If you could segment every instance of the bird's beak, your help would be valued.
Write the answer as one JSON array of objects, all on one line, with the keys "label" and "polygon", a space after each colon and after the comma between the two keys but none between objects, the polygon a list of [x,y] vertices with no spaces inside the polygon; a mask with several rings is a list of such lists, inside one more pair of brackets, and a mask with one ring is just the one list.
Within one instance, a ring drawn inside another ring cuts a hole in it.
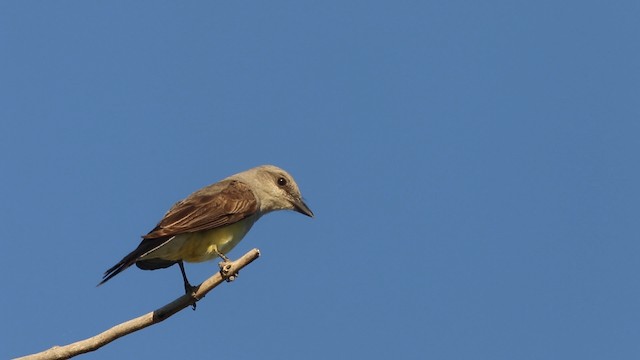
[{"label": "bird's beak", "polygon": [[304,202],[302,199],[295,199],[292,201],[294,208],[294,210],[302,214],[306,215],[310,217],[314,217],[314,214]]}]

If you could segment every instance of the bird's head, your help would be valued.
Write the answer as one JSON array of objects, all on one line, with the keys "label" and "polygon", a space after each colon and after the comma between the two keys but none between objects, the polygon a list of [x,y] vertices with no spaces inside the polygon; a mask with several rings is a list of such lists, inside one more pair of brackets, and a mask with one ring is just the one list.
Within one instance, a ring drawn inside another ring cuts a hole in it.
[{"label": "bird's head", "polygon": [[265,213],[277,210],[293,210],[310,217],[315,216],[303,200],[298,186],[292,176],[284,170],[278,167],[271,165],[263,165],[232,176],[250,185],[255,192],[260,202],[260,212]]}]

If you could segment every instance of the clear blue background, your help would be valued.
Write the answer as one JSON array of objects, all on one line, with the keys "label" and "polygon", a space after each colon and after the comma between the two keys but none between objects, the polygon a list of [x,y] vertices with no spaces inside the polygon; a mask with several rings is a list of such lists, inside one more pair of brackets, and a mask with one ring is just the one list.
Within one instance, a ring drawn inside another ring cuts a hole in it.
[{"label": "clear blue background", "polygon": [[[0,213],[2,232],[0,358],[18,356],[83,339],[160,306],[182,294],[178,268],[149,272],[131,268],[97,289],[102,272],[132,250],[172,204],[202,186],[262,163],[276,164],[292,172],[316,216],[313,220],[294,213],[276,213],[263,218],[230,256],[234,258],[257,246],[264,256],[244,270],[236,282],[221,286],[199,303],[197,312],[186,310],[160,324],[118,340],[84,357],[95,359],[134,358],[313,359],[640,359],[640,244],[638,240],[640,100],[640,3],[636,1],[368,1],[4,1],[0,3]],[[192,282],[199,282],[216,271],[216,262],[186,265]]]}]

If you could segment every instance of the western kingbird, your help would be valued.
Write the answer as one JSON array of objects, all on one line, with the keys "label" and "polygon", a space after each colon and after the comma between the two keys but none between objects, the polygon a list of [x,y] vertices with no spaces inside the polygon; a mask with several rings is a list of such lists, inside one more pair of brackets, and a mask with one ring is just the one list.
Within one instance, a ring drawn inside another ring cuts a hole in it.
[{"label": "western kingbird", "polygon": [[258,219],[263,215],[276,210],[293,210],[313,218],[313,213],[303,201],[298,187],[291,175],[282,169],[271,165],[263,165],[234,175],[199,190],[173,205],[154,229],[144,236],[138,247],[105,272],[100,285],[134,264],[140,269],[151,270],[166,268],[177,263],[181,269],[186,293],[193,290],[187,279],[183,262],[200,262],[219,257],[228,260],[225,255],[238,244]]}]

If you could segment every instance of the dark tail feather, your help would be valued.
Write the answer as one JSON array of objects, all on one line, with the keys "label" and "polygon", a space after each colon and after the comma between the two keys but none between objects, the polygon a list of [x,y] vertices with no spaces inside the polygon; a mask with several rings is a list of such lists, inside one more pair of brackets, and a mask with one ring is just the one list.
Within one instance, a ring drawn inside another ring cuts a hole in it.
[{"label": "dark tail feather", "polygon": [[96,286],[100,286],[110,279],[129,267],[135,263],[137,259],[142,253],[137,249],[132,252],[126,256],[115,265],[107,270],[104,274],[102,281]]},{"label": "dark tail feather", "polygon": [[153,270],[165,268],[169,267],[177,263],[177,261],[157,259],[151,259],[147,260],[140,260],[136,262],[136,266],[141,269],[144,270]]},{"label": "dark tail feather", "polygon": [[104,284],[106,282],[138,261],[140,257],[144,255],[151,250],[160,246],[167,242],[168,238],[161,238],[157,239],[149,239],[143,240],[137,248],[126,256],[116,264],[105,272],[102,280],[97,286]]}]

